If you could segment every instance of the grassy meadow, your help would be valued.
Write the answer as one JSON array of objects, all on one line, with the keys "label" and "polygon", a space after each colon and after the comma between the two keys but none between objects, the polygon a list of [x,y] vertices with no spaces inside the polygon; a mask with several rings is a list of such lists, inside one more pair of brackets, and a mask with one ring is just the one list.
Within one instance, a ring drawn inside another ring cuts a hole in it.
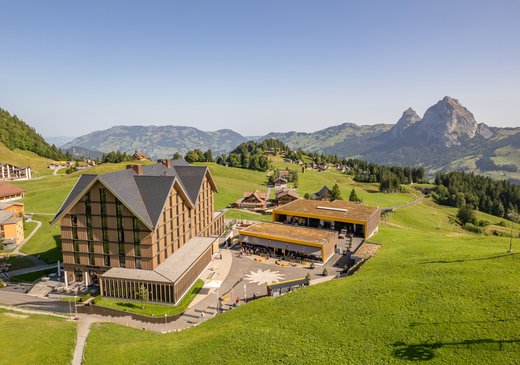
[{"label": "grassy meadow", "polygon": [[2,349],[0,352],[0,364],[5,364],[30,365],[37,364],[41,365],[66,364],[71,364],[76,337],[76,324],[63,319],[48,316],[17,313],[0,309],[0,333],[2,333]]},{"label": "grassy meadow", "polygon": [[424,361],[433,364],[514,364],[520,357],[520,280],[520,257],[518,253],[507,254],[509,238],[479,236],[465,231],[450,222],[449,217],[456,213],[456,209],[440,206],[426,200],[394,212],[373,240],[384,244],[379,252],[353,276],[296,291],[279,298],[263,298],[240,307],[183,332],[170,334],[154,334],[110,324],[95,325],[89,337],[86,353],[86,364],[108,363],[131,364],[169,364],[174,358],[176,364],[256,363],[261,364],[284,363],[301,364],[394,364]]}]

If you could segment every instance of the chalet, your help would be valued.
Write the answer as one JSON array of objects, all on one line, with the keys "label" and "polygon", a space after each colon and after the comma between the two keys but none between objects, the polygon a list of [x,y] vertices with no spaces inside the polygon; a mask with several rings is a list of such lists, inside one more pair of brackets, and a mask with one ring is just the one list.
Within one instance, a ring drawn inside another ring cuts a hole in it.
[{"label": "chalet", "polygon": [[0,182],[0,202],[7,202],[25,198],[24,197],[24,190],[14,185],[3,182]]},{"label": "chalet", "polygon": [[133,160],[142,161],[147,160],[147,156],[142,152],[137,150],[135,150],[134,154],[132,156]]},{"label": "chalet", "polygon": [[28,180],[32,178],[31,168],[27,166],[25,167],[16,166],[11,164],[5,163],[0,163],[0,180]]},{"label": "chalet", "polygon": [[265,209],[267,205],[267,201],[268,197],[266,192],[262,192],[258,190],[253,191],[255,192],[244,192],[243,197],[235,202],[232,206],[236,208],[245,209],[253,209],[251,210],[260,209]]},{"label": "chalet", "polygon": [[287,179],[280,177],[278,177],[274,182],[274,186],[276,189],[280,189],[288,187],[287,186]]},{"label": "chalet", "polygon": [[318,200],[322,201],[329,200],[332,198],[332,192],[327,186],[323,186],[319,191],[311,195],[310,198],[312,200]]},{"label": "chalet", "polygon": [[284,205],[300,198],[299,194],[293,191],[288,189],[284,189],[276,193],[276,199],[277,205]]}]

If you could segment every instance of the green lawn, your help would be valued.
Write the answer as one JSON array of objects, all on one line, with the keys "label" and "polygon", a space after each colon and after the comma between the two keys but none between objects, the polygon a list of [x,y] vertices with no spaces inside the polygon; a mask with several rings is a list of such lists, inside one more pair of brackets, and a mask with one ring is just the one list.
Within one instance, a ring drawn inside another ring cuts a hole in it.
[{"label": "green lawn", "polygon": [[19,282],[26,282],[31,283],[36,281],[46,275],[57,272],[57,268],[53,269],[51,269],[35,272],[20,275],[12,277],[12,281]]},{"label": "green lawn", "polygon": [[272,221],[272,215],[267,215],[257,214],[241,210],[235,209],[226,210],[225,217],[227,219],[247,220],[273,222]]},{"label": "green lawn", "polygon": [[520,254],[506,254],[510,239],[473,235],[450,223],[448,216],[456,213],[456,209],[438,206],[428,200],[394,212],[373,240],[383,244],[378,254],[365,264],[354,276],[299,290],[279,298],[264,298],[240,307],[183,332],[161,335],[108,324],[94,326],[89,338],[86,355],[86,364],[110,363],[127,364],[169,364],[173,358],[176,364],[214,364],[218,363],[365,364],[408,363],[412,360],[427,360],[432,364],[479,364],[483,363],[512,364],[520,358],[520,282],[517,277],[520,270]]},{"label": "green lawn", "polygon": [[30,221],[31,222],[26,221],[25,223],[24,221],[24,237],[28,237],[32,231],[33,231],[37,224],[38,223],[34,222]]},{"label": "green lawn", "polygon": [[3,256],[5,257],[0,257],[0,263],[7,263],[11,264],[10,271],[12,271],[26,268],[34,266],[34,263],[29,259],[25,257],[21,256],[11,256],[7,257]]},{"label": "green lawn", "polygon": [[37,364],[41,365],[70,364],[72,360],[72,356],[75,344],[76,334],[76,324],[63,319],[40,315],[27,315],[20,313],[7,311],[0,309],[0,332],[2,335],[2,349],[0,352],[0,364],[30,365]]},{"label": "green lawn", "polygon": [[39,255],[41,259],[48,263],[56,262],[62,258],[61,253],[61,240],[60,235],[61,233],[59,224],[50,227],[50,222],[54,216],[44,215],[34,215],[33,219],[42,222],[42,225],[32,238],[22,247],[21,251],[26,254]]},{"label": "green lawn", "polygon": [[204,284],[204,280],[198,279],[189,290],[187,294],[183,297],[177,306],[172,306],[148,303],[144,303],[144,310],[142,303],[137,301],[135,302],[131,302],[108,298],[101,298],[96,304],[96,305],[126,312],[134,313],[147,316],[152,316],[161,317],[165,315],[170,316],[179,314],[186,310],[189,305],[193,300]]}]

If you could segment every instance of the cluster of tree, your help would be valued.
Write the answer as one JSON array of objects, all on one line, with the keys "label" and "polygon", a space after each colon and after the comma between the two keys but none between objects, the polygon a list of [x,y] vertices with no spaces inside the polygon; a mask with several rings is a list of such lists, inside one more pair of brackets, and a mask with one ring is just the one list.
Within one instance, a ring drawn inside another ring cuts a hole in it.
[{"label": "cluster of tree", "polygon": [[400,191],[400,184],[420,183],[425,181],[425,171],[423,167],[413,167],[387,166],[365,161],[358,159],[341,159],[334,155],[328,155],[312,153],[308,156],[317,164],[334,164],[348,167],[348,174],[353,175],[356,182],[380,183],[380,192],[391,193]]},{"label": "cluster of tree", "polygon": [[520,186],[507,181],[490,179],[491,178],[471,173],[457,172],[450,172],[438,174],[435,179],[436,186],[432,193],[432,195],[437,202],[441,204],[459,207],[467,206],[468,208],[475,209],[500,217],[504,217],[517,211],[520,207]]},{"label": "cluster of tree", "polygon": [[40,156],[56,160],[71,160],[72,156],[68,153],[64,153],[54,145],[49,145],[42,136],[37,133],[34,129],[16,116],[11,114],[5,110],[0,109],[0,142],[10,149],[19,149],[33,152]]},{"label": "cluster of tree", "polygon": [[104,163],[116,163],[132,161],[133,159],[132,155],[129,155],[125,152],[121,153],[120,151],[112,151],[102,155],[101,162]]},{"label": "cluster of tree", "polygon": [[477,160],[475,164],[478,169],[482,171],[500,171],[515,172],[519,171],[517,166],[513,164],[508,164],[498,165],[490,158],[491,157],[485,156]]},{"label": "cluster of tree", "polygon": [[[424,182],[425,176],[425,172],[423,167],[412,167],[390,166],[381,165],[357,159],[349,159],[342,161],[342,164],[348,167],[349,173],[353,175],[355,181],[362,182],[383,182],[381,181],[396,178],[398,184],[407,184]],[[393,181],[389,183],[392,185]]]},{"label": "cluster of tree", "polygon": [[[212,150],[210,149],[204,152],[202,150],[198,149],[193,149],[195,150],[189,150],[186,154],[184,158],[186,162],[190,163],[197,162],[214,162]],[[173,159],[178,159],[183,157],[178,153],[177,153],[173,155]]]},{"label": "cluster of tree", "polygon": [[[270,163],[268,157],[264,155],[264,151],[270,151],[277,148],[282,148],[279,146],[285,146],[282,142],[275,140],[266,140],[259,143],[252,141],[245,142],[236,147],[229,155],[223,154],[217,157],[216,161],[218,164],[227,165],[231,167],[237,167],[260,171],[267,171],[270,167]],[[279,147],[272,147],[277,146]]]}]

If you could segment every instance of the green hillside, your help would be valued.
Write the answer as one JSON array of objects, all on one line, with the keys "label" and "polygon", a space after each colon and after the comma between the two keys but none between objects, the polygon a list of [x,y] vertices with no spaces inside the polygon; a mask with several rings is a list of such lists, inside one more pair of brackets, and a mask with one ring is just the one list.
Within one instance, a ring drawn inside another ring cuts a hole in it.
[{"label": "green hillside", "polygon": [[0,109],[0,142],[2,143],[8,148],[12,150],[17,149],[34,152],[37,155],[53,159],[63,159],[65,156],[56,146],[50,145],[45,141],[43,137],[36,132],[35,129],[16,116],[11,114],[5,110]]},{"label": "green hillside", "polygon": [[519,357],[520,290],[518,254],[506,254],[510,239],[479,236],[468,233],[449,223],[449,217],[456,209],[439,206],[429,201],[425,201],[397,211],[374,239],[383,244],[382,249],[353,276],[300,290],[278,298],[264,298],[223,314],[196,327],[179,333],[161,335],[108,324],[95,325],[89,337],[86,353],[86,364],[110,363],[127,364],[169,364],[173,358],[176,364],[254,363],[259,364],[285,363],[298,364],[373,364],[406,363],[410,360],[427,360],[433,364],[471,364],[484,363],[513,364]]},{"label": "green hillside", "polygon": [[53,172],[48,168],[48,163],[52,161],[47,158],[39,156],[33,152],[17,149],[11,150],[4,145],[4,144],[0,142],[0,162],[13,164],[17,166],[27,166],[31,167],[33,176],[35,178],[39,176],[49,175]]}]

